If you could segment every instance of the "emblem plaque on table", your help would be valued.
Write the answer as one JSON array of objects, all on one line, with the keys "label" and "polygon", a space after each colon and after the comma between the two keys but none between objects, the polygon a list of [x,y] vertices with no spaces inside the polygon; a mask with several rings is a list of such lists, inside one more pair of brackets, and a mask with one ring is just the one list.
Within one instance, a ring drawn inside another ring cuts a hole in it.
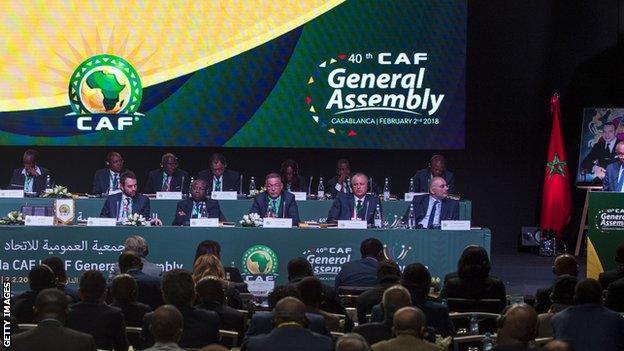
[{"label": "emblem plaque on table", "polygon": [[75,203],[74,199],[56,199],[54,203],[54,208],[55,220],[57,224],[63,225],[67,225],[72,224],[73,220],[75,216]]}]

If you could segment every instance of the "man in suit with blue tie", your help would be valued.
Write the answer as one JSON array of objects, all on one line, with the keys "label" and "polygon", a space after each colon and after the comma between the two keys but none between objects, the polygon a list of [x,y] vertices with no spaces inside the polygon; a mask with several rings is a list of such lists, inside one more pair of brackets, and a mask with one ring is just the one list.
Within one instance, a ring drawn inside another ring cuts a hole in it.
[{"label": "man in suit with blue tie", "polygon": [[[442,220],[459,220],[459,201],[448,198],[448,186],[444,178],[440,177],[433,177],[429,184],[429,194],[425,195],[415,196],[411,203],[414,210],[415,221],[418,227],[429,229],[439,228]],[[407,222],[409,215],[409,206],[402,220]]]},{"label": "man in suit with blue tie", "polygon": [[194,180],[191,186],[191,197],[187,199],[178,202],[176,210],[176,214],[172,225],[183,226],[189,226],[191,218],[197,218],[201,217],[210,218],[218,218],[222,221],[226,220],[220,209],[218,201],[210,199],[206,197],[207,183],[204,179],[199,178],[199,179]]},{"label": "man in suit with blue tie", "polygon": [[153,194],[159,191],[166,191],[188,193],[189,189],[190,179],[188,172],[185,171],[178,168],[178,159],[173,153],[167,153],[162,156],[161,161],[160,168],[149,172],[148,179],[144,189],[144,194]]},{"label": "man in suit with blue tie", "polygon": [[606,173],[603,182],[603,191],[624,192],[624,176],[623,172],[624,168],[624,142],[620,142],[616,145],[615,150],[616,158],[619,162],[614,162],[610,164],[606,167]]},{"label": "man in suit with blue tie", "polygon": [[294,195],[283,190],[283,184],[280,176],[276,173],[271,173],[266,176],[265,184],[266,192],[262,192],[255,196],[254,200],[248,213],[258,213],[262,218],[267,217],[292,218],[293,226],[297,226],[299,222],[299,218],[298,209]]},{"label": "man in suit with blue tie", "polygon": [[368,177],[362,173],[356,173],[351,179],[352,193],[337,193],[336,197],[328,214],[327,222],[335,222],[338,220],[343,220],[358,219],[365,220],[370,224],[374,224],[374,215],[377,205],[380,205],[378,198],[367,193],[368,189]]},{"label": "man in suit with blue tie", "polygon": [[108,152],[106,159],[106,168],[97,170],[94,176],[92,194],[97,195],[107,195],[116,193],[120,191],[119,183],[121,174],[124,173],[124,161],[121,155],[116,152]]},{"label": "man in suit with blue tie", "polygon": [[[117,218],[117,222],[124,222],[128,216],[136,213],[141,215],[146,219],[150,219],[150,201],[148,197],[141,194],[137,194],[137,182],[136,175],[131,171],[125,171],[120,178],[120,185],[121,193],[108,196],[100,213],[100,217],[113,218]],[[159,224],[159,220],[155,219],[153,224]]]}]

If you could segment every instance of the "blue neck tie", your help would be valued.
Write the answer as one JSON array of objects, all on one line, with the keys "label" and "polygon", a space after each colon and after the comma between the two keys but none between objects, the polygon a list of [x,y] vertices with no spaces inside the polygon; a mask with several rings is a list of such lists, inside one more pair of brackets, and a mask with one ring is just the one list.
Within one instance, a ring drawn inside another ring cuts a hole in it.
[{"label": "blue neck tie", "polygon": [[436,200],[433,204],[432,207],[428,221],[427,229],[431,229],[433,228],[434,220],[436,212],[437,204],[440,202]]},{"label": "blue neck tie", "polygon": [[616,187],[615,191],[620,192],[622,191],[622,187],[624,184],[624,172],[622,172],[622,167],[623,169],[624,165],[622,166],[620,166],[619,175],[620,173],[619,178],[617,184],[617,189]]}]

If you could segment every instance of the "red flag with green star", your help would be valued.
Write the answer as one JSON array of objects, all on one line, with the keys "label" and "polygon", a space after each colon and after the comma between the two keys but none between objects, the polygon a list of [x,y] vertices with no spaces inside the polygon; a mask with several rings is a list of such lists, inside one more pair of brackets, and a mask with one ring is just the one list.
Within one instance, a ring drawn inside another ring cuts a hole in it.
[{"label": "red flag with green star", "polygon": [[541,214],[541,228],[545,231],[552,231],[559,240],[563,230],[570,220],[572,206],[570,188],[570,180],[567,161],[560,121],[560,107],[559,98],[556,93],[551,99],[550,104],[550,108],[552,116],[552,126],[546,164],[544,179],[543,196]]}]

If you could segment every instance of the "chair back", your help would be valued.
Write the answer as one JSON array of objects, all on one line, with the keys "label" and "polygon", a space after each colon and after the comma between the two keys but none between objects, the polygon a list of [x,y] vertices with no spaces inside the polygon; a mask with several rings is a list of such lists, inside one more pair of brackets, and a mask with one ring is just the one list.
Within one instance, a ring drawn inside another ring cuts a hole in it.
[{"label": "chair back", "polygon": [[446,301],[450,312],[476,312],[497,313],[501,313],[504,308],[506,304],[506,301],[502,301],[498,299],[474,299],[452,298],[448,298]]}]

